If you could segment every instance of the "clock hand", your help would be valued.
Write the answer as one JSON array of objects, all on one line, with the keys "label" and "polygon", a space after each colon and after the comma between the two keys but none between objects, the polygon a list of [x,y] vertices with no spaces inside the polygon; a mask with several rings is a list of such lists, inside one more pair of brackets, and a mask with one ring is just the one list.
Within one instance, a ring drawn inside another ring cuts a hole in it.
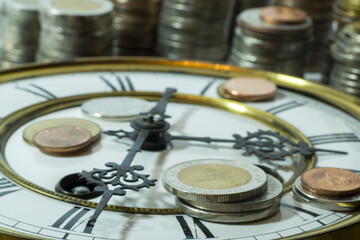
[{"label": "clock hand", "polygon": [[[81,174],[81,178],[85,178],[88,183],[96,184],[94,191],[103,192],[102,197],[94,213],[88,222],[84,232],[90,233],[97,219],[113,195],[118,195],[122,196],[126,195],[125,189],[137,191],[144,187],[148,188],[155,185],[156,179],[148,179],[149,175],[138,174],[136,171],[141,171],[145,167],[138,165],[131,166],[132,161],[143,146],[149,136],[153,140],[159,137],[159,131],[162,138],[162,133],[168,129],[169,124],[164,121],[164,118],[170,117],[165,115],[166,106],[176,89],[171,88],[167,88],[159,102],[148,112],[141,114],[146,116],[145,117],[133,120],[130,125],[137,131],[129,132],[121,130],[116,132],[124,133],[124,136],[131,138],[135,142],[120,165],[113,162],[109,162],[104,165],[110,168],[108,169],[94,169],[90,172],[84,171]],[[109,189],[108,185],[115,188]]]},{"label": "clock hand", "polygon": [[303,141],[295,142],[288,138],[283,136],[278,133],[270,131],[264,131],[260,130],[260,131],[252,133],[247,132],[249,136],[243,137],[238,134],[233,134],[234,139],[224,139],[205,137],[171,136],[169,140],[176,140],[197,141],[209,143],[214,142],[226,142],[235,143],[232,148],[238,149],[245,148],[248,153],[257,155],[261,159],[278,160],[282,159],[287,156],[290,156],[296,153],[300,153],[304,156],[311,156],[314,152],[318,151],[334,153],[339,154],[347,154],[347,152],[324,149],[313,148]]},{"label": "clock hand", "polygon": [[154,118],[155,117],[159,117],[160,120],[165,120],[163,119],[168,118],[171,116],[165,115],[165,113],[168,102],[171,97],[173,97],[173,93],[177,91],[176,90],[175,88],[166,88],[165,92],[163,93],[162,97],[158,103],[149,111],[141,114],[142,115],[146,117]]},{"label": "clock hand", "polygon": [[[118,195],[122,196],[126,195],[126,189],[137,191],[144,187],[148,188],[155,185],[156,179],[148,179],[149,175],[140,174],[134,171],[140,171],[144,169],[144,166],[136,165],[130,166],[135,156],[140,150],[142,145],[149,134],[148,130],[144,129],[139,132],[133,146],[128,151],[128,153],[120,165],[113,162],[109,162],[105,164],[110,169],[93,169],[93,171],[83,171],[81,174],[81,178],[85,178],[87,182],[98,185],[94,190],[95,191],[103,192],[102,197],[94,213],[88,222],[85,232],[90,232],[98,217],[110,199],[114,195]],[[116,187],[110,190],[108,185]]]}]

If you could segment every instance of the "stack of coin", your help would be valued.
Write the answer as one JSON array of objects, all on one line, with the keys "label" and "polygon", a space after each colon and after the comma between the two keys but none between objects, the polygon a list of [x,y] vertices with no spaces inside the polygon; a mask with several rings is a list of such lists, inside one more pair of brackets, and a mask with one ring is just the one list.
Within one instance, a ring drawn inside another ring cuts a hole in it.
[{"label": "stack of coin", "polygon": [[114,38],[114,33],[112,25],[113,17],[113,12],[114,6],[110,1],[96,0],[77,0],[75,5],[73,0],[51,0],[47,1],[43,1],[40,15],[41,25],[39,49],[37,55],[37,61],[65,60],[85,56],[102,56],[111,55],[111,44]]},{"label": "stack of coin", "polygon": [[320,208],[335,211],[349,211],[358,208],[360,205],[360,176],[354,172],[347,170],[336,168],[315,168],[307,171],[295,181],[293,188],[294,196],[303,201]]},{"label": "stack of coin", "polygon": [[279,6],[268,6],[268,7],[248,9],[239,14],[237,18],[237,25],[235,29],[235,35],[232,42],[231,52],[228,61],[231,64],[244,67],[266,70],[283,73],[296,76],[302,76],[304,72],[304,68],[307,50],[312,38],[312,22],[305,12],[299,9]]},{"label": "stack of coin", "polygon": [[191,59],[209,61],[224,61],[227,55],[229,47],[229,34],[235,0],[229,0],[225,1],[221,0],[164,0],[160,14],[159,27],[157,37],[156,54],[173,59]]},{"label": "stack of coin", "polygon": [[360,0],[338,0],[334,3],[333,8],[334,30],[335,32],[339,32],[345,25],[349,23],[354,23],[356,20],[360,20]]},{"label": "stack of coin", "polygon": [[295,7],[303,10],[312,18],[313,22],[313,32],[314,40],[309,50],[309,54],[306,67],[306,72],[322,73],[328,69],[327,61],[323,60],[328,57],[328,48],[326,44],[328,40],[328,35],[331,31],[332,25],[332,7],[335,0],[323,0],[314,2],[310,0],[276,0],[277,4],[282,6]]},{"label": "stack of coin", "polygon": [[69,153],[84,149],[93,143],[97,142],[101,136],[101,128],[95,123],[84,119],[68,118],[61,118],[59,119],[53,119],[41,121],[28,126],[23,132],[23,138],[28,144],[37,146],[42,151],[46,153],[56,154],[63,153]]},{"label": "stack of coin", "polygon": [[217,91],[220,96],[224,98],[233,100],[238,101],[264,101],[273,98],[277,90],[277,86],[272,82],[268,80],[263,78],[247,77],[236,77],[228,80],[218,87]]},{"label": "stack of coin", "polygon": [[114,41],[114,55],[149,55],[153,54],[153,50],[156,38],[156,30],[159,16],[161,0],[112,0],[115,6],[114,27],[116,33],[116,37]]},{"label": "stack of coin", "polygon": [[204,160],[197,160],[185,162],[175,165],[166,170],[163,179],[163,184],[166,190],[175,195],[177,204],[185,214],[193,217],[215,222],[227,222],[231,223],[248,222],[262,219],[273,215],[278,212],[282,191],[282,183],[276,178],[267,174],[260,168],[254,165],[242,163],[238,161],[210,159]]},{"label": "stack of coin", "polygon": [[335,41],[331,47],[331,55],[335,62],[330,75],[330,85],[339,90],[352,94],[356,96],[360,96],[360,30],[360,21],[355,23],[346,25],[336,36]]},{"label": "stack of coin", "polygon": [[25,63],[34,62],[36,53],[38,46],[38,37],[40,28],[39,19],[39,5],[37,0],[4,0],[2,5],[0,29],[2,29],[1,34],[1,66],[4,68],[15,66],[19,66]]}]

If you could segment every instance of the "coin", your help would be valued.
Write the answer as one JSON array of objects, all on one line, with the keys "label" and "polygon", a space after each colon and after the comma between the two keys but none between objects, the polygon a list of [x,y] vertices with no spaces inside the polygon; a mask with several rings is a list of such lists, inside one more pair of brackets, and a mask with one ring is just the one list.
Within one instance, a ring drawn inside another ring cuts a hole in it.
[{"label": "coin", "polygon": [[263,20],[267,23],[272,24],[291,24],[304,22],[306,20],[307,14],[303,11],[301,9],[285,7],[283,6],[269,6],[261,9],[260,15]]},{"label": "coin", "polygon": [[266,218],[271,216],[278,212],[280,204],[276,204],[268,208],[263,209],[255,211],[241,212],[224,212],[208,211],[196,208],[186,203],[177,197],[176,202],[180,209],[186,214],[192,217],[198,218],[204,220],[213,222],[234,223],[241,223],[254,221]]},{"label": "coin", "polygon": [[268,80],[262,78],[246,77],[238,77],[227,80],[222,86],[219,86],[223,89],[219,91],[229,98],[237,100],[256,101],[265,100],[271,98],[275,95],[277,89],[276,85],[272,82]]},{"label": "coin", "polygon": [[247,212],[254,211],[271,207],[280,203],[281,195],[283,188],[282,184],[279,180],[272,176],[268,175],[267,187],[264,193],[257,197],[252,198],[248,200],[243,201],[223,203],[211,202],[202,202],[182,199],[183,202],[193,206],[197,208],[209,211],[222,212]]},{"label": "coin", "polygon": [[83,112],[91,116],[101,118],[121,120],[125,121],[126,120],[130,120],[140,116],[140,113],[146,112],[150,110],[153,106],[153,104],[147,101],[140,99],[136,98],[124,97],[106,97],[102,98],[98,98],[86,101],[82,104],[81,108]]},{"label": "coin", "polygon": [[184,199],[202,202],[230,202],[244,200],[260,195],[265,191],[267,183],[267,176],[264,171],[255,165],[242,163],[238,161],[215,159],[206,159],[202,160],[195,160],[181,163],[173,166],[166,170],[163,176],[163,185],[166,190],[178,197]]},{"label": "coin", "polygon": [[360,195],[359,193],[352,196],[339,197],[314,195],[309,192],[305,191],[301,186],[301,177],[302,176],[298,177],[293,185],[293,189],[294,196],[298,199],[316,207],[328,210],[335,211],[350,211],[355,209],[360,206]]},{"label": "coin", "polygon": [[337,168],[314,168],[305,172],[302,176],[301,181],[301,185],[305,190],[314,194],[314,195],[335,196],[347,196],[356,194],[360,192],[360,176],[355,173],[351,171]]},{"label": "coin", "polygon": [[79,150],[87,146],[91,143],[91,133],[85,129],[77,126],[60,126],[54,127],[44,129],[40,131],[34,135],[33,140],[34,144],[40,149],[45,152],[51,152],[58,153],[71,152]]},{"label": "coin", "polygon": [[90,132],[92,138],[92,142],[96,142],[100,138],[101,134],[101,130],[98,124],[94,123],[94,122],[83,119],[71,118],[59,118],[57,119],[53,119],[37,122],[27,127],[23,132],[23,139],[28,143],[32,145],[34,144],[33,142],[33,138],[38,132],[47,128],[55,127],[60,126],[78,126],[84,128]]}]

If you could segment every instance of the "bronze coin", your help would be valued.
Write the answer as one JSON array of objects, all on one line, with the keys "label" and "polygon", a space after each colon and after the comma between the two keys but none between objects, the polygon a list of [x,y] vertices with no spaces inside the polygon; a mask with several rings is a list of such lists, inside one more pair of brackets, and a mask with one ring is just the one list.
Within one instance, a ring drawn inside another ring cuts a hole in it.
[{"label": "bronze coin", "polygon": [[317,168],[311,169],[307,171],[302,175],[301,180],[301,187],[306,191],[315,195],[330,196],[337,197],[344,196],[348,196],[356,194],[360,192],[360,176],[355,173],[351,171],[337,168],[327,168]]},{"label": "bronze coin", "polygon": [[270,24],[296,24],[304,22],[306,20],[307,14],[303,10],[296,8],[287,7],[283,6],[269,6],[261,9],[260,15],[262,20],[267,23]]},{"label": "bronze coin", "polygon": [[233,99],[241,100],[256,101],[268,99],[274,96],[278,87],[272,82],[262,78],[246,77],[237,77],[227,80],[222,86],[225,93],[229,95]]},{"label": "bronze coin", "polygon": [[91,142],[92,137],[90,132],[83,128],[76,126],[60,126],[54,127],[44,129],[40,131],[34,136],[33,141],[36,146],[41,150],[45,152],[61,153],[68,152],[76,151],[88,146]]}]

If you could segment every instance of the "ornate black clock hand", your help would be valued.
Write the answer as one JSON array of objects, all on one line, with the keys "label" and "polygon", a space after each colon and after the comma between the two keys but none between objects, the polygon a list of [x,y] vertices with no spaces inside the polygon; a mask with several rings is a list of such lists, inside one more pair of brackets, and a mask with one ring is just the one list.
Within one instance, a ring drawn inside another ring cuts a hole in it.
[{"label": "ornate black clock hand", "polygon": [[[114,195],[118,195],[122,196],[126,195],[126,189],[137,191],[144,187],[148,188],[155,185],[156,179],[148,179],[149,175],[140,174],[136,172],[144,169],[144,167],[140,165],[136,165],[130,166],[135,156],[140,150],[142,145],[149,134],[148,130],[144,129],[139,132],[133,146],[128,150],[129,152],[120,165],[113,162],[109,162],[104,165],[110,168],[108,169],[95,169],[92,171],[83,171],[80,178],[85,178],[88,183],[91,183],[99,185],[93,190],[104,193],[94,213],[88,222],[84,232],[90,233],[98,217],[110,199]],[[111,189],[107,185],[115,187]]]},{"label": "ornate black clock hand", "polygon": [[[126,195],[125,189],[137,191],[144,187],[148,188],[155,185],[156,179],[148,179],[149,175],[139,174],[134,171],[140,171],[144,169],[144,167],[139,165],[130,166],[136,154],[142,149],[145,142],[156,142],[164,136],[162,133],[167,130],[169,125],[163,120],[169,116],[165,116],[166,105],[177,89],[167,88],[160,101],[149,112],[143,113],[144,117],[132,121],[131,126],[137,130],[130,133],[120,130],[126,137],[129,137],[134,140],[134,145],[129,150],[129,152],[120,165],[113,162],[109,162],[104,165],[110,168],[108,169],[93,169],[93,171],[83,171],[81,174],[81,178],[85,178],[88,183],[96,184],[98,186],[93,190],[104,193],[94,213],[88,222],[84,232],[90,233],[98,217],[112,196],[117,195],[122,196]],[[114,186],[110,190],[109,186]],[[159,146],[155,144],[155,148]]]},{"label": "ornate black clock hand", "polygon": [[170,140],[176,140],[199,141],[208,143],[215,142],[226,142],[235,143],[232,148],[239,149],[244,148],[248,153],[257,155],[261,159],[280,160],[287,156],[290,156],[296,153],[299,153],[304,156],[311,156],[314,152],[318,151],[334,153],[339,154],[347,154],[347,152],[324,149],[312,148],[306,143],[302,141],[297,142],[293,141],[289,138],[283,136],[276,132],[259,130],[258,132],[250,133],[248,132],[246,137],[243,137],[238,134],[233,134],[234,139],[222,139],[206,137],[199,137],[177,136],[170,136]]}]

